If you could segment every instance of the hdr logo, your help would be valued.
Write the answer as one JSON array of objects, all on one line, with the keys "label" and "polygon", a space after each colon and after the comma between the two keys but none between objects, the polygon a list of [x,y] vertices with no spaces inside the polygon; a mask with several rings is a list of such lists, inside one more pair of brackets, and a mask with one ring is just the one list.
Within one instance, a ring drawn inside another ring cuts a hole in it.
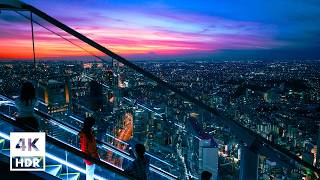
[{"label": "hdr logo", "polygon": [[10,170],[13,171],[44,171],[45,169],[45,133],[37,132],[11,132],[10,135]]}]

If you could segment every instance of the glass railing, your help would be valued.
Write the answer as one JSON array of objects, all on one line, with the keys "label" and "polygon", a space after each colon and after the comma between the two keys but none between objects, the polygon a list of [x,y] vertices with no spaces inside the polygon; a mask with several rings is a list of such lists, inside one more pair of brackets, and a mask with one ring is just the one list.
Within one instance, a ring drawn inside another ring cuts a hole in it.
[{"label": "glass railing", "polygon": [[[40,120],[40,129],[46,132],[50,135],[78,148],[79,144],[78,133],[82,126],[83,119],[88,116],[93,116],[97,118],[96,133],[98,140],[106,144],[101,146],[102,158],[106,161],[120,168],[125,168],[129,162],[133,160],[129,153],[129,147],[138,142],[130,141],[133,134],[133,115],[134,110],[133,101],[127,98],[116,99],[115,94],[120,92],[118,85],[118,75],[114,74],[116,64],[110,60],[110,64],[103,62],[94,55],[83,50],[85,48],[73,45],[78,41],[71,38],[74,41],[73,44],[63,39],[70,36],[64,34],[64,38],[59,37],[64,33],[45,23],[39,25],[34,23],[34,33],[40,36],[35,35],[35,52],[43,51],[42,40],[38,45],[37,41],[44,33],[53,38],[55,42],[47,51],[48,54],[67,48],[74,48],[81,53],[85,53],[86,57],[80,57],[80,60],[74,60],[64,61],[62,57],[45,57],[37,58],[35,67],[34,69],[33,62],[26,62],[14,63],[12,79],[3,80],[9,85],[3,87],[2,94],[14,98],[19,95],[19,91],[13,91],[14,86],[19,84],[28,77],[33,81],[36,86],[38,99],[37,111],[50,116],[49,119],[37,115]],[[172,169],[174,162],[170,163],[148,151],[150,157],[151,175],[160,178],[159,175],[152,175],[152,173],[159,174],[170,179],[178,177],[176,172]],[[26,73],[25,78],[21,79],[16,65],[23,66],[26,64],[30,65],[29,71]],[[146,118],[151,115],[138,109],[135,117]],[[6,113],[13,116],[17,114],[16,108],[10,106],[11,110],[7,109]],[[30,18],[30,15],[19,12],[18,17],[25,19]],[[33,16],[34,20],[38,22],[37,17]],[[124,123],[131,128],[123,127]],[[41,30],[45,32],[36,33]],[[49,120],[54,118],[56,121]]]},{"label": "glass railing", "polygon": [[[26,6],[26,8],[33,11],[33,21],[35,53],[35,62],[13,62],[1,63],[0,71],[3,75],[0,93],[13,99],[19,95],[19,86],[23,80],[32,80],[36,87],[39,104],[35,109],[51,118],[38,117],[41,121],[41,129],[52,136],[78,148],[78,140],[77,133],[82,126],[83,119],[88,116],[94,116],[97,120],[95,135],[100,142],[99,149],[103,155],[105,161],[119,168],[125,168],[131,159],[128,148],[137,143],[144,144],[151,159],[151,168],[156,176],[185,179],[198,178],[202,171],[207,170],[214,174],[214,178],[240,177],[246,172],[244,167],[250,167],[257,162],[252,171],[261,177],[272,176],[277,178],[286,177],[295,178],[316,177],[316,168],[308,159],[311,155],[308,148],[301,142],[315,142],[317,138],[316,134],[305,133],[295,125],[289,125],[284,123],[289,117],[284,114],[268,114],[268,112],[258,114],[252,102],[257,101],[252,94],[256,91],[245,87],[231,88],[227,86],[220,89],[213,89],[214,96],[209,98],[198,92],[199,88],[192,88],[187,79],[182,80],[177,83],[171,81],[177,73],[161,75],[149,66],[138,64],[153,72],[157,77],[117,55],[104,49],[87,39],[56,22],[32,7]],[[30,11],[3,11],[0,16],[8,16],[26,22],[18,29],[26,31],[30,26]],[[217,80],[226,81],[233,81],[232,76],[242,76],[231,71],[231,77],[226,74],[217,74]],[[11,116],[17,115],[12,106],[0,106],[2,111]],[[232,93],[241,97],[228,102],[222,94]],[[32,59],[33,55],[31,40],[27,38],[25,46],[30,46],[28,59]],[[266,101],[278,100],[274,92],[266,93]],[[292,149],[287,142],[295,142],[299,144],[299,149]],[[218,64],[215,68],[228,72],[228,67]],[[269,116],[273,121],[277,120],[278,124],[267,122],[264,116]],[[8,21],[0,20],[0,23],[15,23]],[[254,154],[248,156],[246,149]],[[250,72],[245,72],[250,79]],[[202,87],[206,90],[213,87]],[[189,88],[182,86],[184,82]],[[244,96],[240,93],[245,90]],[[268,111],[269,106],[263,109]],[[283,140],[289,137],[289,141]]]},{"label": "glass railing", "polygon": [[[83,159],[89,159],[96,163],[96,168],[94,176],[95,179],[130,179],[130,177],[125,175],[122,170],[116,167],[98,160],[89,157],[74,147],[49,136],[48,135],[46,142],[46,163],[45,172],[60,179],[85,179],[86,175],[86,168]],[[2,114],[1,113],[0,124],[0,153],[8,157],[9,159],[10,151],[10,132],[17,131],[23,131],[27,130],[16,126],[15,120],[11,118]]]},{"label": "glass railing", "polygon": [[[72,147],[80,151],[79,142],[79,136],[80,128],[70,125],[64,121],[60,119],[56,119],[48,114],[43,112],[36,108],[35,109],[35,116],[39,121],[40,127],[40,131],[45,132],[51,137],[60,142],[67,145]],[[129,146],[129,144],[114,137],[108,134],[104,134],[106,138],[102,138],[103,140],[98,139],[98,146],[97,146],[100,157],[102,161],[116,167],[121,170],[125,169],[134,159],[130,153],[120,147],[125,146]],[[154,177],[158,179],[175,179],[175,176],[165,171],[163,167],[168,166],[169,164],[155,157],[148,153],[146,154],[151,158],[150,165],[150,169],[149,176]],[[4,96],[0,96],[1,102],[6,102],[6,104],[2,104],[2,109],[0,113],[3,116],[7,117],[13,121],[15,121],[13,114],[17,114],[17,109],[15,108],[14,101]],[[77,121],[83,123],[78,118]],[[9,131],[14,130],[9,128]]]}]

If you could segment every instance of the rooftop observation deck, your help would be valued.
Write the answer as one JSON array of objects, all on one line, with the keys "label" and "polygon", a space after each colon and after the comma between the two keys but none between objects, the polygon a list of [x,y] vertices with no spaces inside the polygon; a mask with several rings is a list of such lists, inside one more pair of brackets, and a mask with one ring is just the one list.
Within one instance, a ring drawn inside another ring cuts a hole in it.
[{"label": "rooftop observation deck", "polygon": [[[85,178],[85,169],[82,158],[92,159],[84,154],[79,151],[79,140],[78,133],[81,128],[85,117],[92,116],[97,119],[95,130],[98,141],[98,147],[101,160],[93,159],[99,167],[95,174],[95,179],[123,179],[130,178],[122,170],[134,159],[128,148],[139,142],[147,147],[147,155],[151,158],[149,178],[164,179],[198,179],[202,171],[207,170],[211,172],[215,178],[226,178],[231,176],[241,179],[257,179],[268,176],[286,176],[292,178],[314,177],[318,179],[319,169],[311,163],[301,158],[281,144],[273,142],[259,134],[258,129],[247,127],[245,123],[233,120],[227,111],[212,106],[198,98],[194,97],[115,53],[64,24],[33,6],[17,1],[0,1],[1,12],[0,17],[10,17],[4,22],[10,24],[15,19],[22,23],[18,30],[30,32],[30,62],[3,63],[0,67],[5,69],[6,77],[1,77],[3,85],[0,90],[0,143],[4,144],[1,151],[2,155],[8,155],[7,145],[9,132],[16,127],[15,120],[17,113],[14,100],[19,94],[19,84],[26,80],[32,81],[36,87],[39,104],[35,108],[35,113],[40,122],[40,130],[47,132],[49,139],[47,150],[48,164],[47,173],[59,178]],[[57,52],[69,54],[71,58],[67,60],[59,57],[49,55]],[[50,49],[42,49],[46,46]]]}]

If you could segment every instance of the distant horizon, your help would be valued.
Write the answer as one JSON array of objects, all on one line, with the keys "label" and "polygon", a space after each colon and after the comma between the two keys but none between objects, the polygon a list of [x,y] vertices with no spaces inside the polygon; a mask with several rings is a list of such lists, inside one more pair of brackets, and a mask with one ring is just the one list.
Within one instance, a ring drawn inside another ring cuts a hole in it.
[{"label": "distant horizon", "polygon": [[[248,62],[246,63],[255,62],[263,62],[267,63],[280,62],[320,62],[320,58],[318,59],[272,59],[268,60],[262,59],[225,59],[203,58],[192,58],[186,59],[182,58],[176,59],[173,58],[171,59],[127,59],[128,61],[139,62],[161,63],[161,62],[165,63],[172,62],[206,62],[210,63],[231,62]],[[37,63],[50,62],[50,63],[55,62],[85,62],[103,62],[102,60],[96,59],[95,60],[89,59],[84,59],[88,57],[84,56],[81,56],[83,57],[73,57],[69,59],[68,60],[69,57],[60,57],[50,59],[46,58],[42,58],[35,61]],[[0,63],[20,62],[24,62],[33,63],[34,61],[33,59],[0,59]],[[107,62],[110,61],[111,63],[111,59],[104,59],[106,63]],[[77,59],[77,58],[81,58],[82,59]]]}]

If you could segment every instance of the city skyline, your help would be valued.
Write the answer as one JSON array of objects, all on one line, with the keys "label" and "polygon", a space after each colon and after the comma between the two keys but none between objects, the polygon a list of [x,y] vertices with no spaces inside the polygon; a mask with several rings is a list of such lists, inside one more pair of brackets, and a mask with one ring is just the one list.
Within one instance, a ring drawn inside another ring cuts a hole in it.
[{"label": "city skyline", "polygon": [[[54,122],[60,122],[77,128],[81,127],[82,120],[88,116],[95,116],[99,124],[97,127],[98,137],[111,144],[120,151],[127,151],[129,142],[142,142],[147,148],[156,165],[166,172],[183,179],[190,174],[185,174],[185,167],[189,168],[192,176],[198,176],[205,164],[210,165],[210,172],[223,179],[231,176],[236,178],[241,176],[242,161],[249,159],[242,156],[243,146],[241,141],[231,133],[228,126],[223,126],[218,122],[220,117],[198,108],[192,101],[179,96],[174,93],[126,66],[118,64],[112,66],[99,62],[67,61],[54,63],[49,61],[38,63],[35,70],[30,71],[34,64],[27,62],[12,62],[0,63],[0,71],[6,78],[1,79],[0,97],[9,107],[2,105],[2,111],[8,115],[16,113],[10,108],[10,103],[19,93],[19,85],[26,79],[37,77],[34,81],[37,91],[38,104],[37,111],[47,113],[55,119],[43,122],[43,129],[51,135],[76,146],[77,144],[76,136],[67,136],[71,131],[67,128],[55,127]],[[272,142],[284,148],[287,153],[298,157],[316,167],[319,162],[317,150],[320,145],[318,135],[318,129],[320,110],[319,97],[319,61],[291,62],[225,62],[215,63],[203,62],[184,62],[136,63],[142,68],[182,91],[212,107],[232,120],[249,129],[267,142]],[[259,154],[255,157],[259,158],[256,170],[257,174],[265,179],[272,176],[282,179],[286,177],[294,179],[311,178],[315,177],[307,168],[298,166],[290,170],[270,157]],[[107,153],[105,160],[119,167],[126,164],[123,158],[113,151]],[[210,161],[199,161],[199,156],[204,158],[210,156]],[[207,153],[202,153],[202,149],[208,149]],[[187,157],[184,161],[181,157]]]},{"label": "city skyline", "polygon": [[[24,1],[44,11],[80,32],[119,54],[131,59],[138,59],[142,60],[151,59],[200,58],[227,60],[247,59],[252,60],[293,59],[301,60],[306,59],[319,59],[320,55],[317,50],[319,47],[317,37],[320,22],[317,18],[320,11],[316,1],[308,2],[299,1],[293,2],[286,1],[278,2],[274,1],[268,2],[207,2],[172,3],[165,1],[145,2],[141,1],[119,2],[96,1],[92,2],[86,1],[81,2],[76,1],[60,2],[45,2],[28,0]],[[1,45],[0,59],[32,59],[32,53],[30,23],[20,15],[11,12],[3,11],[1,17]],[[35,45],[37,58],[48,57],[74,57],[87,55],[51,33],[35,25]]]}]

